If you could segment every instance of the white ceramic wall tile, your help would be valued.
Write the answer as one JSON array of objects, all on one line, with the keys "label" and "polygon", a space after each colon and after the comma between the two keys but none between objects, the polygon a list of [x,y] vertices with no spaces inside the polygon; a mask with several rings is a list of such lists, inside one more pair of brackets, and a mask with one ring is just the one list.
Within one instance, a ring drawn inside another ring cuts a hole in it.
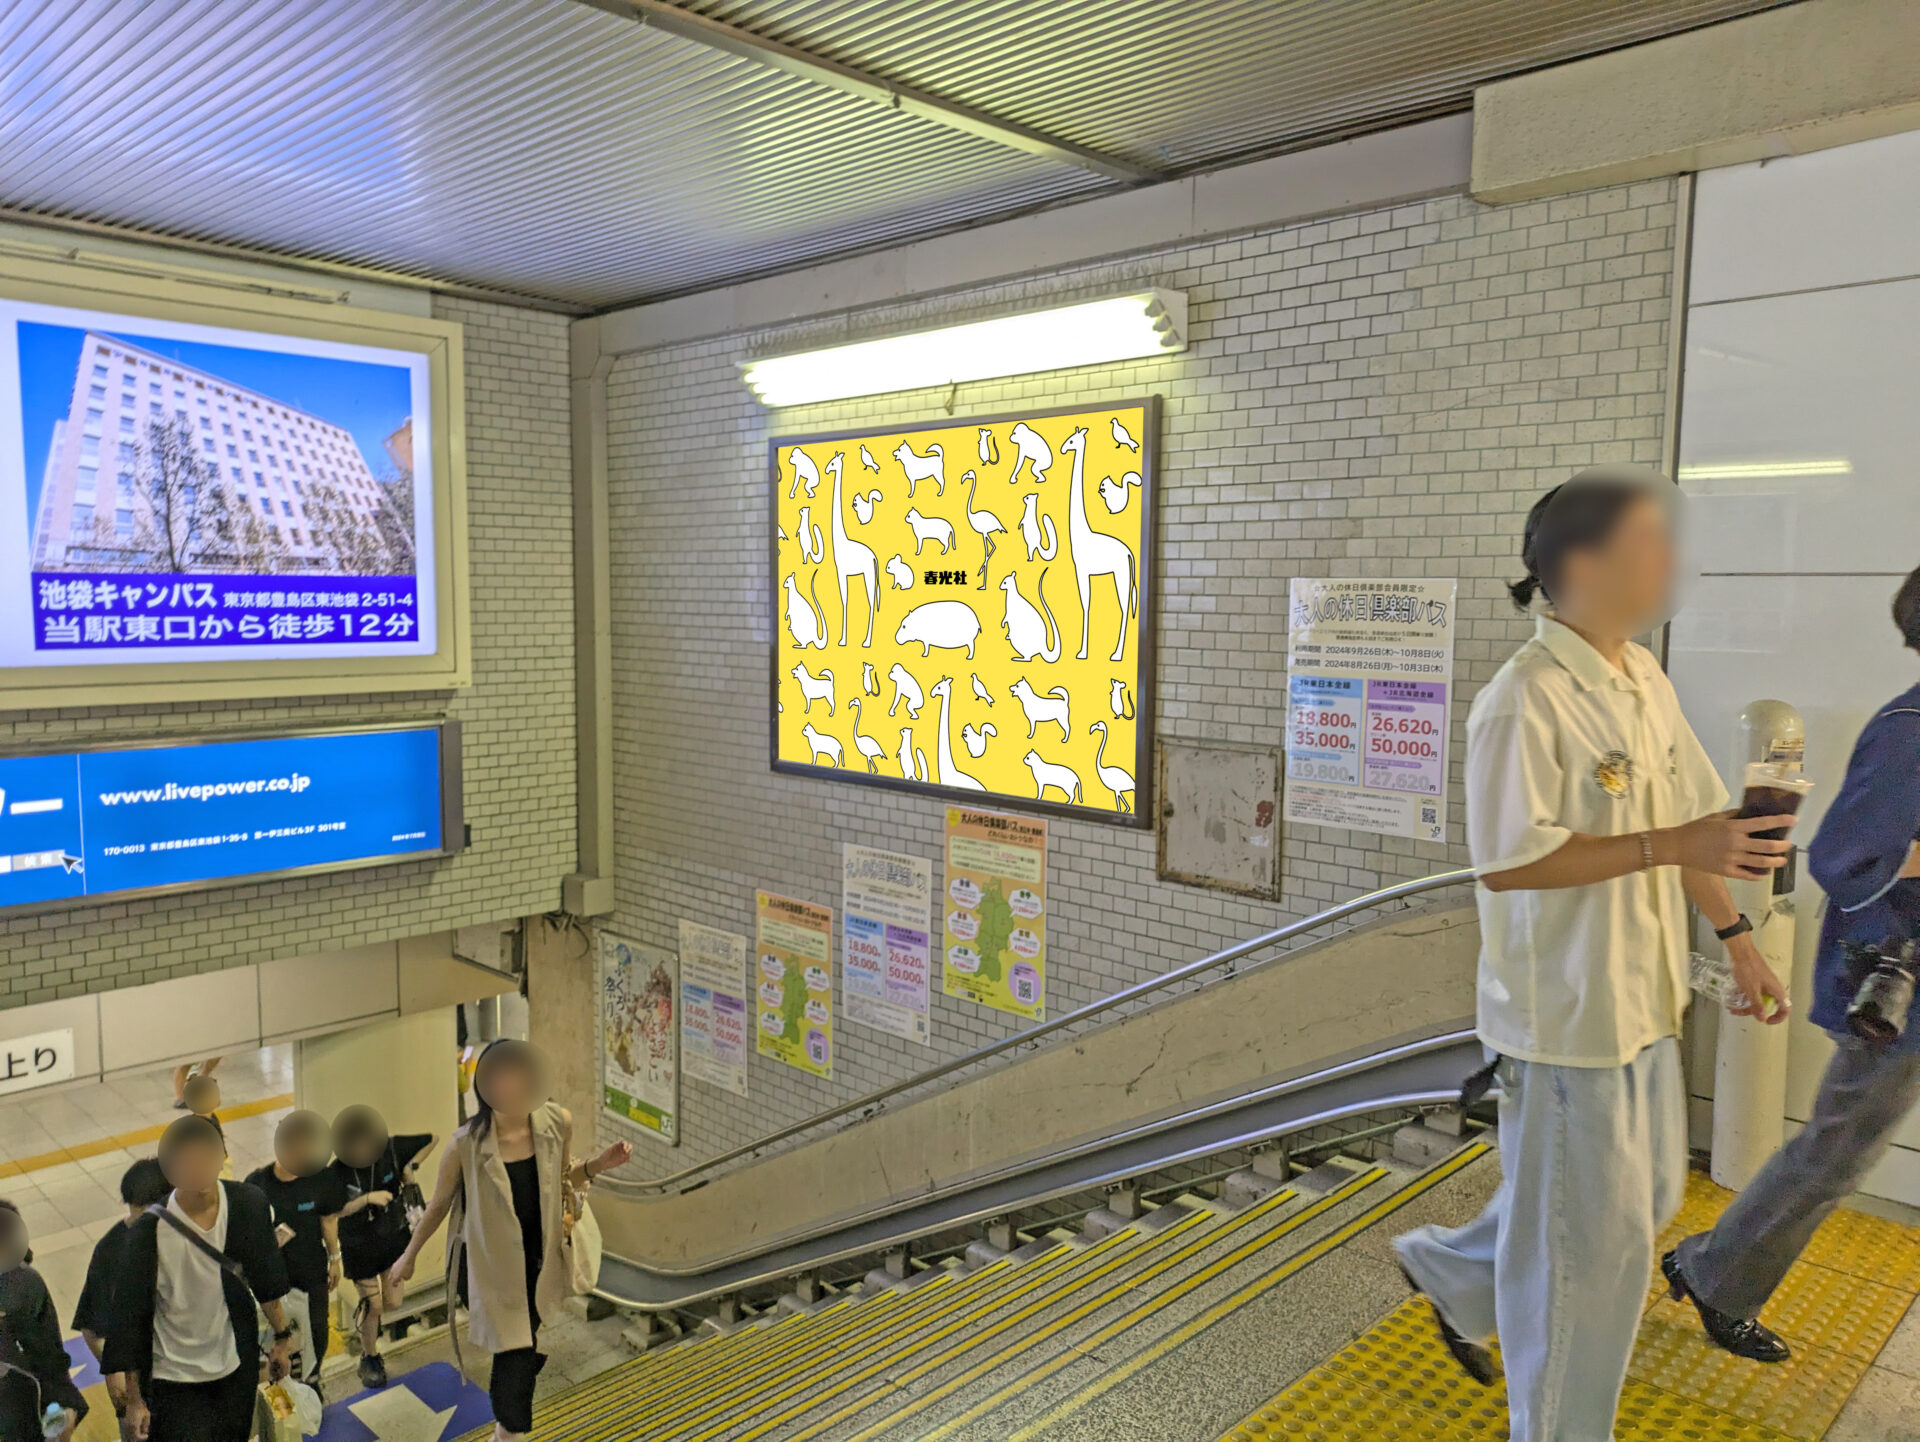
[{"label": "white ceramic wall tile", "polygon": [[1920,273],[1920,130],[1848,146],[1705,172],[1698,179],[1690,305]]},{"label": "white ceramic wall tile", "polygon": [[[1689,316],[1680,454],[1694,562],[1706,572],[1905,572],[1920,563],[1920,408],[1913,399],[1920,376],[1920,279],[1691,308]],[[1688,478],[1689,467],[1763,467],[1810,463],[1845,463],[1848,473]]]}]

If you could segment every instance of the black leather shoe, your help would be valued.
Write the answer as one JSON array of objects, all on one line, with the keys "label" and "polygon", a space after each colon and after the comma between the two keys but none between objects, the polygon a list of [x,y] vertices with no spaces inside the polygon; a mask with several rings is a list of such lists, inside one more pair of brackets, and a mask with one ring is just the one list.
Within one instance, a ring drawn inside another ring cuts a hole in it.
[{"label": "black leather shoe", "polygon": [[1670,1251],[1662,1258],[1661,1269],[1668,1283],[1669,1295],[1675,1300],[1691,1300],[1711,1342],[1733,1355],[1765,1364],[1777,1364],[1790,1360],[1791,1352],[1785,1341],[1757,1320],[1739,1318],[1710,1306],[1693,1292],[1679,1267],[1676,1251]]},{"label": "black leather shoe", "polygon": [[[1446,1347],[1459,1365],[1470,1377],[1482,1386],[1492,1386],[1497,1379],[1498,1372],[1489,1349],[1466,1338],[1448,1323],[1437,1305],[1429,1298],[1431,1311]],[[1423,1289],[1403,1264],[1400,1269],[1409,1286],[1416,1294],[1425,1295]]]}]

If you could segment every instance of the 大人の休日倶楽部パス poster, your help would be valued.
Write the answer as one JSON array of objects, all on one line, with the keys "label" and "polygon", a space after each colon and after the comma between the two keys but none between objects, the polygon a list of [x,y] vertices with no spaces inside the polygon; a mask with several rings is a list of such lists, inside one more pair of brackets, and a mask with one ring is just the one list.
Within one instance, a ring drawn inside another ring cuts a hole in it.
[{"label": "\u5927\u4eba\u306e\u4f11\u65e5\u5036\u697d\u90e8\u30d1\u30b9 poster", "polygon": [[946,809],[945,884],[943,938],[943,993],[1036,1020],[1044,1019],[1046,999],[1046,913],[1047,823],[1042,819],[949,805]]},{"label": "\u5927\u4eba\u306e\u4f11\u65e5\u5036\u697d\u90e8\u30d1\u30b9 poster", "polygon": [[833,1076],[832,938],[832,909],[760,890],[756,895],[757,1053],[819,1077]]},{"label": "\u5927\u4eba\u306e\u4f11\u65e5\u5036\u697d\u90e8\u30d1\u30b9 poster", "polygon": [[1009,802],[1144,826],[1139,799],[1149,787],[1155,400],[1149,399],[774,441],[770,445],[773,524],[773,759],[775,768]]}]

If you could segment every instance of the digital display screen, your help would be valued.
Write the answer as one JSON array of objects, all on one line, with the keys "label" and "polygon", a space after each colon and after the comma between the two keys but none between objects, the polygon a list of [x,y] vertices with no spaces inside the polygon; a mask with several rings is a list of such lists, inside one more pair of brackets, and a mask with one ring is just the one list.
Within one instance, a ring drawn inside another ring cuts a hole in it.
[{"label": "digital display screen", "polygon": [[1133,825],[1149,825],[1154,466],[1157,402],[1149,399],[771,441],[773,769],[981,801],[991,797],[1036,809]]},{"label": "digital display screen", "polygon": [[219,882],[324,867],[361,865],[459,849],[464,835],[447,836],[459,813],[459,729],[452,725],[0,756],[0,910]]},{"label": "digital display screen", "polygon": [[438,645],[429,358],[407,351],[0,299],[0,669],[200,662],[433,656]]}]

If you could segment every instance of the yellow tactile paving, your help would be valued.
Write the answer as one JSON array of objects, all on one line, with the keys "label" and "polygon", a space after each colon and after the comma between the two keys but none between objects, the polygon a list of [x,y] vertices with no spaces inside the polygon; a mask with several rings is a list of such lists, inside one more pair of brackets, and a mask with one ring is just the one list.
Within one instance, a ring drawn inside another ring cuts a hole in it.
[{"label": "yellow tactile paving", "polygon": [[[135,1149],[158,1141],[167,1123],[159,1123],[26,1157],[0,1161],[0,1178],[28,1174],[65,1163],[80,1161],[123,1149]],[[218,1115],[225,1122],[292,1107],[296,1098],[290,1092],[220,1107]]]},{"label": "yellow tactile paving", "polygon": [[1764,1366],[1732,1356],[1708,1342],[1691,1307],[1665,1301],[1644,1317],[1628,1375],[1649,1385],[1738,1418],[1768,1426],[1795,1437],[1817,1438],[1823,1435],[1866,1370],[1870,1360],[1793,1338],[1793,1357],[1784,1364]]},{"label": "yellow tactile paving", "polygon": [[[1825,1222],[1762,1316],[1793,1344],[1795,1356],[1787,1365],[1768,1367],[1736,1359],[1706,1342],[1691,1304],[1666,1300],[1664,1282],[1655,1274],[1616,1424],[1616,1442],[1813,1442],[1823,1436],[1920,1291],[1920,1230],[1844,1209]],[[1441,1344],[1425,1300],[1413,1297],[1397,1306],[1364,1334],[1226,1434],[1227,1442],[1257,1442],[1280,1437],[1356,1442],[1375,1437],[1500,1442],[1508,1436],[1504,1386],[1481,1388],[1464,1375]],[[1697,1173],[1690,1177],[1683,1208],[1659,1238],[1660,1255],[1684,1236],[1711,1227],[1734,1195]]]}]

